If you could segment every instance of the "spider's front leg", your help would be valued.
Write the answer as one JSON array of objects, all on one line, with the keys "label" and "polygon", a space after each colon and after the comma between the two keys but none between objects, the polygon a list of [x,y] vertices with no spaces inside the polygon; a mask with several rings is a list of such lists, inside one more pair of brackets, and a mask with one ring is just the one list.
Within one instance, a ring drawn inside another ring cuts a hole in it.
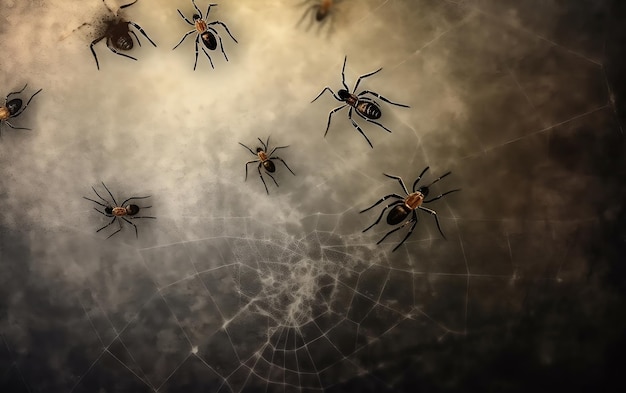
[{"label": "spider's front leg", "polygon": [[366,95],[364,94],[369,94],[374,96],[382,100],[383,101],[393,105],[408,108],[410,108],[410,106],[403,104],[393,102],[377,93],[372,91],[366,90],[365,90],[358,94],[358,96]]}]

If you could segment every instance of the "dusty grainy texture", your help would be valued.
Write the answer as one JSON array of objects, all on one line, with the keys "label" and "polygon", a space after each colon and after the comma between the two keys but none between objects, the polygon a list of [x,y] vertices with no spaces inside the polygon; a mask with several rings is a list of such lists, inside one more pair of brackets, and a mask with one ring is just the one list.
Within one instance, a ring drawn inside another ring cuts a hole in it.
[{"label": "dusty grainy texture", "polygon": [[[0,392],[296,392],[603,391],[622,376],[618,363],[624,346],[625,248],[624,61],[624,2],[605,0],[564,1],[552,0],[338,0],[322,25],[308,9],[323,1],[231,0],[212,8],[207,21],[223,21],[239,43],[235,43],[220,25],[214,25],[230,61],[218,49],[210,53],[215,69],[200,50],[195,73],[193,35],[171,50],[191,28],[175,9],[190,17],[195,12],[190,0],[141,0],[126,9],[114,0],[68,1],[0,1],[0,95],[28,86],[23,98],[42,88],[24,113],[10,122],[31,132],[2,126],[0,149]],[[447,240],[441,239],[434,218],[423,212],[411,237],[393,254],[407,227],[375,245],[390,228],[385,219],[364,234],[384,206],[358,213],[386,194],[403,192],[397,181],[384,177],[383,172],[403,177],[409,188],[426,165],[425,183],[450,170],[452,174],[431,187],[431,197],[456,187],[463,190],[423,206],[436,210]],[[334,114],[327,137],[323,137],[329,111],[341,105],[329,93],[310,103],[323,88],[341,89],[341,65],[346,55],[346,83],[351,90],[359,76],[383,68],[358,86],[412,107],[394,107],[378,99],[387,131],[354,115],[374,148],[352,127],[345,108]],[[130,225],[106,241],[117,225],[95,232],[110,221],[94,210],[92,186],[109,200],[100,182],[105,181],[116,200],[147,195],[153,220],[136,220],[139,239]],[[151,46],[141,33],[129,59],[110,53],[104,39],[95,45],[100,71],[88,47],[113,15],[141,26],[158,47]],[[276,186],[267,175],[268,196],[253,164],[244,183],[245,162],[255,158],[237,142],[256,148],[270,134],[272,146],[290,145],[277,151],[297,176],[276,161]],[[203,14],[209,3],[196,0]]]}]

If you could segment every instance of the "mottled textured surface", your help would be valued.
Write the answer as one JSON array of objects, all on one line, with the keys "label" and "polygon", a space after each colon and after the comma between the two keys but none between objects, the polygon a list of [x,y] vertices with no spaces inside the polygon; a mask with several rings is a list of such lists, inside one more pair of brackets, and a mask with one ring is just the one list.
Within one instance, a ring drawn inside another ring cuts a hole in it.
[{"label": "mottled textured surface", "polygon": [[[175,9],[191,17],[194,8],[189,0],[141,0],[119,14],[139,24],[159,46],[134,47],[135,62],[107,51],[104,40],[95,46],[101,68],[98,72],[89,47],[104,19],[112,17],[100,0],[73,2],[0,0],[0,95],[29,84],[24,96],[44,88],[14,124],[33,131],[14,130],[3,125],[0,146],[0,390],[4,392],[416,392],[475,392],[604,391],[622,379],[625,321],[626,190],[624,61],[626,4],[617,0],[370,0],[337,2],[329,22],[321,25],[304,13],[316,1],[231,0],[211,9],[210,19],[226,22],[238,45],[217,25],[229,62],[218,51],[210,53],[215,70],[200,51],[195,73],[193,37],[172,51],[188,28]],[[390,228],[384,221],[363,234],[384,206],[358,213],[384,195],[403,192],[398,183],[381,173],[401,175],[409,186],[427,165],[426,183],[449,170],[453,173],[432,187],[431,197],[456,187],[463,190],[426,205],[437,211],[447,241],[441,238],[433,218],[422,213],[412,237],[392,254],[406,229],[375,245]],[[328,94],[310,103],[324,86],[341,89],[341,64],[347,55],[346,82],[351,89],[359,75],[384,68],[358,86],[410,106],[409,110],[383,103],[381,120],[390,133],[355,116],[374,146],[373,150],[351,125],[345,109],[336,113],[324,139],[328,111],[340,105]],[[108,241],[116,225],[96,233],[108,220],[92,210],[93,187],[104,193],[103,180],[117,199],[149,194],[155,220],[137,220],[139,239],[129,225]],[[267,196],[253,164],[244,183],[244,162],[255,158],[237,142],[254,148],[271,133],[271,146],[291,145],[278,153],[297,174],[293,177],[279,161]]]}]

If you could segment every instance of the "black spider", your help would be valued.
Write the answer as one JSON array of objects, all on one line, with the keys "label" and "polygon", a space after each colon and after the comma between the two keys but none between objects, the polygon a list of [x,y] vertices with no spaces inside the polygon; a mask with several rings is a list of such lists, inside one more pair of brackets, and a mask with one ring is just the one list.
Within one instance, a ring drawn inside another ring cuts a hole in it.
[{"label": "black spider", "polygon": [[24,112],[35,95],[36,95],[43,90],[41,88],[31,96],[24,106],[22,106],[23,102],[20,98],[14,98],[9,100],[10,96],[22,93],[27,86],[27,84],[19,91],[15,92],[11,92],[5,97],[4,106],[0,106],[0,131],[3,123],[6,123],[10,127],[14,129],[30,130],[30,128],[21,127],[17,127],[12,124],[8,121],[10,118],[14,118],[19,116]]},{"label": "black spider", "polygon": [[338,90],[337,95],[328,86],[324,88],[312,102],[316,101],[326,90],[332,93],[334,98],[339,101],[345,102],[345,104],[332,110],[329,114],[326,130],[324,136],[325,137],[329,129],[332,115],[336,112],[348,106],[350,107],[348,117],[352,123],[353,127],[357,129],[373,149],[372,144],[359,126],[352,118],[353,108],[359,116],[365,120],[379,126],[388,132],[392,132],[387,127],[373,120],[379,119],[382,114],[379,104],[367,97],[363,97],[366,93],[375,96],[383,101],[393,105],[409,108],[410,106],[393,102],[373,91],[365,90],[357,94],[354,94],[358,87],[362,79],[366,78],[375,74],[382,70],[382,68],[367,74],[363,75],[358,78],[353,90],[350,92],[348,87],[345,82],[345,69],[347,58],[345,56],[342,71],[342,84],[344,89]]},{"label": "black spider", "polygon": [[[107,8],[116,18],[106,22],[106,28],[102,36],[92,41],[90,45],[90,49],[94,57],[98,70],[99,64],[94,47],[100,40],[106,39],[106,44],[109,50],[116,54],[136,61],[137,59],[119,51],[129,51],[135,46],[131,34],[136,40],[138,45],[141,46],[141,42],[135,32],[130,29],[131,24],[136,29],[156,48],[156,45],[139,25],[131,21],[127,21],[121,18],[107,5],[105,0],[102,0]],[[139,0],[136,0],[131,3],[118,7],[124,9],[136,3]],[[79,27],[90,24],[85,23]]]},{"label": "black spider", "polygon": [[275,159],[280,160],[291,173],[295,176],[295,173],[291,170],[283,159],[273,155],[276,150],[290,147],[288,146],[281,146],[273,148],[269,154],[267,152],[269,148],[269,135],[265,143],[259,138],[257,138],[263,147],[258,147],[255,152],[247,146],[240,142],[238,143],[248,150],[252,154],[259,157],[257,159],[246,162],[246,171],[245,180],[247,180],[248,170],[248,165],[252,163],[259,162],[258,168],[259,175],[265,187],[267,195],[269,192],[261,172],[261,166],[265,169],[267,175],[273,180],[278,188],[278,184],[271,174],[275,172],[276,168],[272,160]]},{"label": "black spider", "polygon": [[195,55],[194,70],[196,69],[198,54],[198,45],[200,38],[205,46],[201,48],[211,64],[212,68],[214,68],[213,62],[204,47],[212,51],[217,48],[217,40],[219,40],[220,48],[227,62],[228,61],[220,35],[215,29],[210,26],[215,25],[221,25],[235,42],[238,43],[224,23],[220,21],[215,21],[208,23],[205,18],[208,18],[209,13],[212,6],[216,6],[219,4],[209,4],[207,9],[206,16],[204,16],[193,0],[192,3],[197,12],[197,14],[192,15],[193,23],[186,18],[180,10],[177,10],[182,19],[190,25],[194,26],[195,28],[186,33],[179,42],[172,50],[176,49],[190,34],[196,33],[195,44]]},{"label": "black spider", "polygon": [[398,227],[390,231],[381,239],[376,243],[379,244],[391,234],[401,229],[407,225],[413,223],[409,231],[402,241],[394,248],[392,252],[402,245],[412,233],[417,223],[418,219],[417,210],[422,210],[434,216],[439,231],[444,239],[446,238],[441,229],[437,214],[434,210],[422,206],[423,203],[429,203],[439,199],[444,196],[453,192],[460,191],[460,189],[450,190],[431,199],[425,200],[429,193],[431,186],[452,172],[447,172],[436,179],[426,186],[422,186],[416,189],[418,183],[429,167],[426,167],[418,177],[413,184],[411,193],[409,193],[401,177],[385,174],[384,175],[390,178],[398,180],[406,196],[405,198],[397,194],[390,194],[385,196],[371,206],[359,212],[362,213],[367,211],[378,205],[389,198],[395,198],[396,200],[384,207],[376,221],[371,225],[362,231],[365,232],[374,226],[379,223],[385,212],[389,207],[394,206],[389,213],[387,217],[387,223],[390,225],[396,225],[400,223],[411,214],[411,218]]}]

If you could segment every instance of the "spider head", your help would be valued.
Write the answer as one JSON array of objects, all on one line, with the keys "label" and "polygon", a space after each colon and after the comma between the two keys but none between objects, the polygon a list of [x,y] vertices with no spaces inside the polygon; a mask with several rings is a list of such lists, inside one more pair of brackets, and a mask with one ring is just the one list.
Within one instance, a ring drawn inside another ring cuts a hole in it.
[{"label": "spider head", "polygon": [[106,206],[104,210],[107,215],[112,215],[113,213],[113,208],[109,206]]},{"label": "spider head", "polygon": [[260,147],[257,147],[256,150],[257,153],[259,153],[263,151],[264,150]]},{"label": "spider head", "polygon": [[339,89],[337,93],[340,98],[345,101],[351,97],[351,95],[347,90],[343,89],[340,90]]},{"label": "spider head", "polygon": [[428,196],[429,192],[429,187],[427,186],[420,186],[416,191],[420,193],[424,196],[424,198]]},{"label": "spider head", "polygon": [[195,22],[201,19],[200,15],[197,14],[193,14],[192,18],[194,22]]}]

